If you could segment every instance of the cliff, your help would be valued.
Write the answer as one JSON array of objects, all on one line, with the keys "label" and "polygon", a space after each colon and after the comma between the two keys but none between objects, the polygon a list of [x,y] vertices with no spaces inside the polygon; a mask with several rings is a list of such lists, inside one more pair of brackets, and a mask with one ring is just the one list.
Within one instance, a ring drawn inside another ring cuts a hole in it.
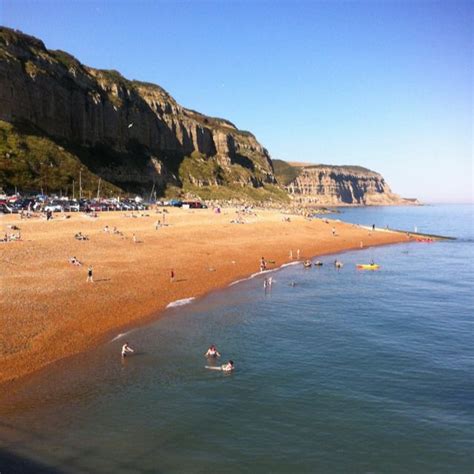
[{"label": "cliff", "polygon": [[[46,187],[58,192],[58,186],[70,187],[80,168],[88,171],[92,186],[99,177],[113,189],[149,192],[153,185],[162,194],[170,185],[190,192],[214,186],[226,186],[232,189],[264,188],[271,191],[275,179],[269,154],[251,133],[240,130],[227,120],[207,116],[181,106],[159,85],[126,79],[118,72],[88,68],[66,52],[48,50],[41,40],[0,26],[0,132],[0,187]],[[43,139],[42,146],[48,149],[48,175],[44,172],[40,157],[41,151],[31,149],[39,138]],[[69,166],[67,170],[62,167],[67,154]],[[37,155],[37,163],[30,163],[32,153]],[[59,178],[55,180],[53,170]]]},{"label": "cliff", "polygon": [[390,205],[413,204],[415,201],[402,198],[393,192],[380,174],[365,168],[356,166],[344,166],[314,165],[299,163],[293,164],[275,160],[274,164],[276,177],[285,187],[287,191],[295,202],[305,205],[337,206],[344,205]]}]

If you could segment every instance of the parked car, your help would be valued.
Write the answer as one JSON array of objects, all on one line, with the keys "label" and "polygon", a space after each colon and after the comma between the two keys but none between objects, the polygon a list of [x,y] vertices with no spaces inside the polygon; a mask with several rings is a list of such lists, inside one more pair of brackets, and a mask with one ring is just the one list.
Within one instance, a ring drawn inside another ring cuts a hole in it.
[{"label": "parked car", "polygon": [[63,209],[68,212],[79,212],[80,210],[80,205],[78,202],[74,201],[65,201],[63,205]]},{"label": "parked car", "polygon": [[[5,202],[1,202],[0,205],[0,212],[4,213],[5,214],[10,214],[15,212],[14,208],[9,205]],[[17,209],[16,212],[18,212]]]},{"label": "parked car", "polygon": [[204,204],[199,201],[185,201],[187,202],[183,202],[183,206],[187,205],[189,208],[194,209],[201,209],[206,207]]},{"label": "parked car", "polygon": [[56,201],[53,201],[49,203],[44,207],[44,211],[60,212],[63,211],[63,207],[62,204]]}]

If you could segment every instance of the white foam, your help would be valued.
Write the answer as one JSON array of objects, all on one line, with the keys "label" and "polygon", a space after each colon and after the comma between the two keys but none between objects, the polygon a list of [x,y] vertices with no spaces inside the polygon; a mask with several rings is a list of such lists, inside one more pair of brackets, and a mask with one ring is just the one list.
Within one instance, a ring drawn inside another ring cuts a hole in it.
[{"label": "white foam", "polygon": [[266,274],[275,272],[285,267],[299,264],[302,262],[298,261],[292,261],[294,262],[287,263],[275,268],[257,272],[253,274],[252,274],[248,277],[234,281],[228,285],[230,287],[242,282],[250,280],[260,275],[264,275]]},{"label": "white foam", "polygon": [[186,298],[174,301],[170,303],[166,306],[166,308],[170,308],[182,306],[191,303],[194,299],[195,301],[195,297],[188,297],[190,298]]},{"label": "white foam", "polygon": [[129,331],[124,333],[120,333],[115,337],[111,340],[111,342],[115,341],[131,333],[132,332],[134,331],[132,330]]},{"label": "white foam", "polygon": [[290,266],[297,265],[303,263],[299,260],[291,262],[281,265],[280,269],[281,268],[284,268]]}]

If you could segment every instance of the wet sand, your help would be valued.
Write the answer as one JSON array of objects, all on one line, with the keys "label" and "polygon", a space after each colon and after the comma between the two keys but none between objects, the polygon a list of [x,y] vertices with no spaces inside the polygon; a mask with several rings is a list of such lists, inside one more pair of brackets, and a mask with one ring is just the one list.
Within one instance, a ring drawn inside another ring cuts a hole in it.
[{"label": "wet sand", "polygon": [[[34,372],[57,360],[83,351],[128,328],[157,318],[170,302],[203,294],[259,271],[260,258],[264,256],[269,263],[267,268],[276,268],[291,261],[290,249],[295,260],[300,248],[300,259],[359,248],[362,240],[364,247],[408,241],[404,234],[385,231],[372,231],[349,224],[318,219],[309,221],[299,216],[291,216],[291,222],[283,222],[284,215],[277,211],[257,211],[257,216],[244,216],[246,224],[230,224],[237,216],[235,210],[225,208],[220,215],[210,210],[193,210],[172,208],[166,216],[166,226],[155,230],[155,223],[159,218],[163,223],[163,215],[153,210],[137,213],[135,218],[121,212],[101,213],[97,219],[73,213],[68,220],[58,213],[50,222],[36,218],[21,221],[18,215],[0,216],[0,231],[11,233],[7,225],[16,225],[21,228],[22,242],[0,243],[0,285],[1,289],[0,336],[0,383],[10,381]],[[115,235],[102,231],[107,224],[111,231],[115,225],[124,235]],[[86,282],[88,265],[93,265],[94,283]],[[72,266],[67,259],[74,255],[84,264],[80,267]],[[73,235],[79,231],[90,237],[87,241],[77,241]],[[172,268],[175,274],[174,282],[169,280]],[[337,236],[332,235],[333,225]]]}]

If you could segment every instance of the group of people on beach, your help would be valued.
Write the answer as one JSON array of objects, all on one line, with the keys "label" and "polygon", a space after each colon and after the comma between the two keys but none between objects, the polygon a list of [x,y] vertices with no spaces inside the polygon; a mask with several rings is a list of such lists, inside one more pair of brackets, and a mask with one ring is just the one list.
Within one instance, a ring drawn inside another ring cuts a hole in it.
[{"label": "group of people on beach", "polygon": [[9,242],[20,241],[22,240],[20,231],[16,232],[18,233],[4,233],[4,235],[2,239],[0,239],[0,242]]}]

